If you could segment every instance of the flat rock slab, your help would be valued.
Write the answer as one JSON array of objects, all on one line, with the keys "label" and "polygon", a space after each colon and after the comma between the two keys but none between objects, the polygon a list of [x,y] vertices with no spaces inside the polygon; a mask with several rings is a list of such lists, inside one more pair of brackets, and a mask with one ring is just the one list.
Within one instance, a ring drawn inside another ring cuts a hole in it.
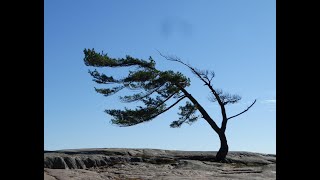
[{"label": "flat rock slab", "polygon": [[258,180],[267,180],[276,179],[276,156],[274,155],[246,152],[229,152],[225,162],[215,162],[215,156],[216,152],[200,151],[180,151],[149,149],[82,149],[54,151],[44,151],[44,180],[66,180],[73,179],[82,180],[119,179],[130,180],[146,180],[161,179],[165,180],[188,179],[212,179],[225,180],[229,179]]}]

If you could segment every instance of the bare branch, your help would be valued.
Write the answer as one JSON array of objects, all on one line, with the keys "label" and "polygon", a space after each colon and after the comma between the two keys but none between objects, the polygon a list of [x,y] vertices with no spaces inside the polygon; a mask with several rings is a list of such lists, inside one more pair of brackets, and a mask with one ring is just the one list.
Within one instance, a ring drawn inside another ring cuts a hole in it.
[{"label": "bare branch", "polygon": [[191,69],[192,72],[202,80],[205,84],[205,85],[209,85],[209,82],[206,81],[201,75],[201,74],[200,70],[198,70],[185,63],[182,61],[177,57],[175,57],[175,58],[163,55],[162,53],[157,50],[161,56],[170,61],[173,61],[178,62],[186,66]]},{"label": "bare branch", "polygon": [[[222,116],[223,120],[222,130],[224,131],[226,126],[226,122],[227,118],[226,114],[225,105],[220,98],[218,93],[216,91],[212,86],[208,80],[208,82],[201,76],[201,72],[200,72],[189,65],[183,62],[178,58],[174,58],[163,55],[158,51],[160,55],[168,60],[178,62],[186,66],[191,69],[191,70],[194,74],[198,76],[198,78],[204,82],[209,88],[212,92],[217,101],[220,106]],[[220,129],[215,127],[217,125],[215,124],[210,124],[214,130],[215,129],[217,132],[221,130]],[[207,121],[210,123],[211,123],[211,121]],[[189,99],[191,100],[190,97]],[[216,130],[217,129],[219,130]]]},{"label": "bare branch", "polygon": [[237,114],[226,119],[229,120],[230,119],[238,116],[249,110],[256,102],[256,98],[253,103],[246,109],[240,113]]},{"label": "bare branch", "polygon": [[[167,59],[168,60],[178,62],[186,66],[191,69],[193,73],[199,77],[199,79],[201,79],[205,84],[206,85],[207,85],[212,92],[216,98],[218,102],[221,107],[223,116],[224,116],[225,112],[224,114],[225,109],[224,111],[224,105],[217,93],[214,89],[211,84],[204,79],[203,78],[199,72],[199,71],[195,69],[189,65],[185,63],[178,58],[174,58],[166,56],[162,54],[157,50],[161,56]],[[214,76],[214,73],[213,74]]]},{"label": "bare branch", "polygon": [[210,72],[211,76],[211,77],[209,81],[209,83],[210,85],[213,78],[215,75],[214,71],[212,71]]},{"label": "bare branch", "polygon": [[208,84],[211,84],[211,81],[214,76],[214,72],[212,71],[210,71],[210,76],[211,76],[209,79],[209,71],[207,70],[203,71],[202,72],[203,78],[207,80]]}]

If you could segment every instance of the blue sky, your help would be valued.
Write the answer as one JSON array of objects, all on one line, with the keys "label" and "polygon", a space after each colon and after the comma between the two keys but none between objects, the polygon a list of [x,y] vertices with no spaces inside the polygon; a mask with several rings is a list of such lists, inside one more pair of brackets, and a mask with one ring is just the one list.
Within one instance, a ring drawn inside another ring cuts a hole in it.
[{"label": "blue sky", "polygon": [[[198,1],[166,0],[111,0],[107,1],[103,0],[45,0],[44,15],[44,149],[49,150],[84,148],[145,148],[189,150],[218,151],[220,142],[217,135],[203,118],[192,125],[185,124],[180,128],[170,128],[169,124],[174,120],[178,120],[177,107],[149,122],[130,127],[120,127],[110,124],[111,117],[104,113],[104,109],[134,107],[134,105],[120,103],[117,96],[105,97],[95,92],[93,87],[98,87],[92,80],[83,61],[83,48],[94,48],[98,51],[103,51],[112,57],[120,58],[129,55],[137,58],[146,59],[151,55],[156,62],[159,69],[179,71],[191,78],[191,85],[187,90],[194,95],[219,125],[221,116],[218,105],[208,101],[209,90],[187,69],[179,64],[167,61],[158,54],[157,49],[164,54],[176,56],[195,67],[202,69],[214,70],[216,76],[213,81],[213,86],[242,96],[242,100],[238,104],[226,106],[229,117],[244,110],[255,98],[258,102],[247,112],[242,115],[230,120],[226,132],[230,150],[269,153],[276,154],[276,55],[275,0],[202,0]],[[100,69],[105,73],[121,77],[125,76],[127,70],[117,69]]]}]

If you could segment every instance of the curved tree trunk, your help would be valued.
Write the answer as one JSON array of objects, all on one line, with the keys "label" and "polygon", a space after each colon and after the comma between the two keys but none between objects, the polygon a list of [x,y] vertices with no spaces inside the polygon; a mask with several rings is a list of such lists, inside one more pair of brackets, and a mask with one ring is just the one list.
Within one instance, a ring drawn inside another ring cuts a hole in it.
[{"label": "curved tree trunk", "polygon": [[222,133],[218,133],[220,140],[220,144],[221,142],[220,148],[216,155],[216,161],[224,161],[226,157],[226,156],[228,153],[228,146],[226,137],[224,132],[220,132]]},{"label": "curved tree trunk", "polygon": [[[228,147],[227,140],[225,135],[225,131],[227,123],[227,119],[224,106],[220,99],[220,105],[222,108],[223,121],[222,126],[220,129],[217,125],[205,110],[190,93],[189,93],[182,87],[178,84],[177,85],[185,95],[187,97],[192,101],[194,105],[196,105],[198,109],[203,116],[204,119],[209,123],[212,128],[219,136],[221,144],[220,148],[216,155],[216,161],[221,161],[225,160],[226,156],[228,152]],[[219,99],[219,97],[216,98]]]}]

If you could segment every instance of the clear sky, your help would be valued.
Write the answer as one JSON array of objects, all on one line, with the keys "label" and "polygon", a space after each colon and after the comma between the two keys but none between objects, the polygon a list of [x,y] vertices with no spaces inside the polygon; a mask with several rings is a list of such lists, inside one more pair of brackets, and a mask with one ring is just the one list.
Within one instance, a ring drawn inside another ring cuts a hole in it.
[{"label": "clear sky", "polygon": [[[218,137],[204,119],[200,119],[192,125],[185,124],[180,128],[169,128],[170,122],[178,119],[177,108],[171,110],[149,122],[129,127],[118,127],[110,123],[111,116],[104,113],[104,109],[131,107],[133,105],[120,103],[117,95],[105,97],[95,92],[94,87],[98,87],[92,80],[83,61],[83,48],[94,48],[99,52],[103,51],[112,57],[120,58],[129,55],[137,58],[146,59],[151,55],[157,63],[156,67],[162,70],[170,70],[179,71],[191,78],[191,86],[186,89],[195,96],[220,126],[221,120],[220,110],[218,105],[208,100],[209,90],[187,69],[179,64],[167,61],[158,54],[157,50],[167,55],[175,55],[191,65],[200,69],[214,70],[216,76],[213,82],[213,86],[242,96],[242,100],[237,104],[226,106],[229,117],[245,109],[257,98],[257,103],[247,112],[229,121],[226,132],[230,151],[246,151],[276,154],[276,36],[275,19],[276,9],[275,0],[201,0],[197,1],[185,0],[92,0],[45,0],[44,14],[44,150],[74,149],[79,148],[147,148],[181,150],[218,151],[220,143]],[[101,69],[104,73],[123,78],[126,74],[126,70]]]}]

